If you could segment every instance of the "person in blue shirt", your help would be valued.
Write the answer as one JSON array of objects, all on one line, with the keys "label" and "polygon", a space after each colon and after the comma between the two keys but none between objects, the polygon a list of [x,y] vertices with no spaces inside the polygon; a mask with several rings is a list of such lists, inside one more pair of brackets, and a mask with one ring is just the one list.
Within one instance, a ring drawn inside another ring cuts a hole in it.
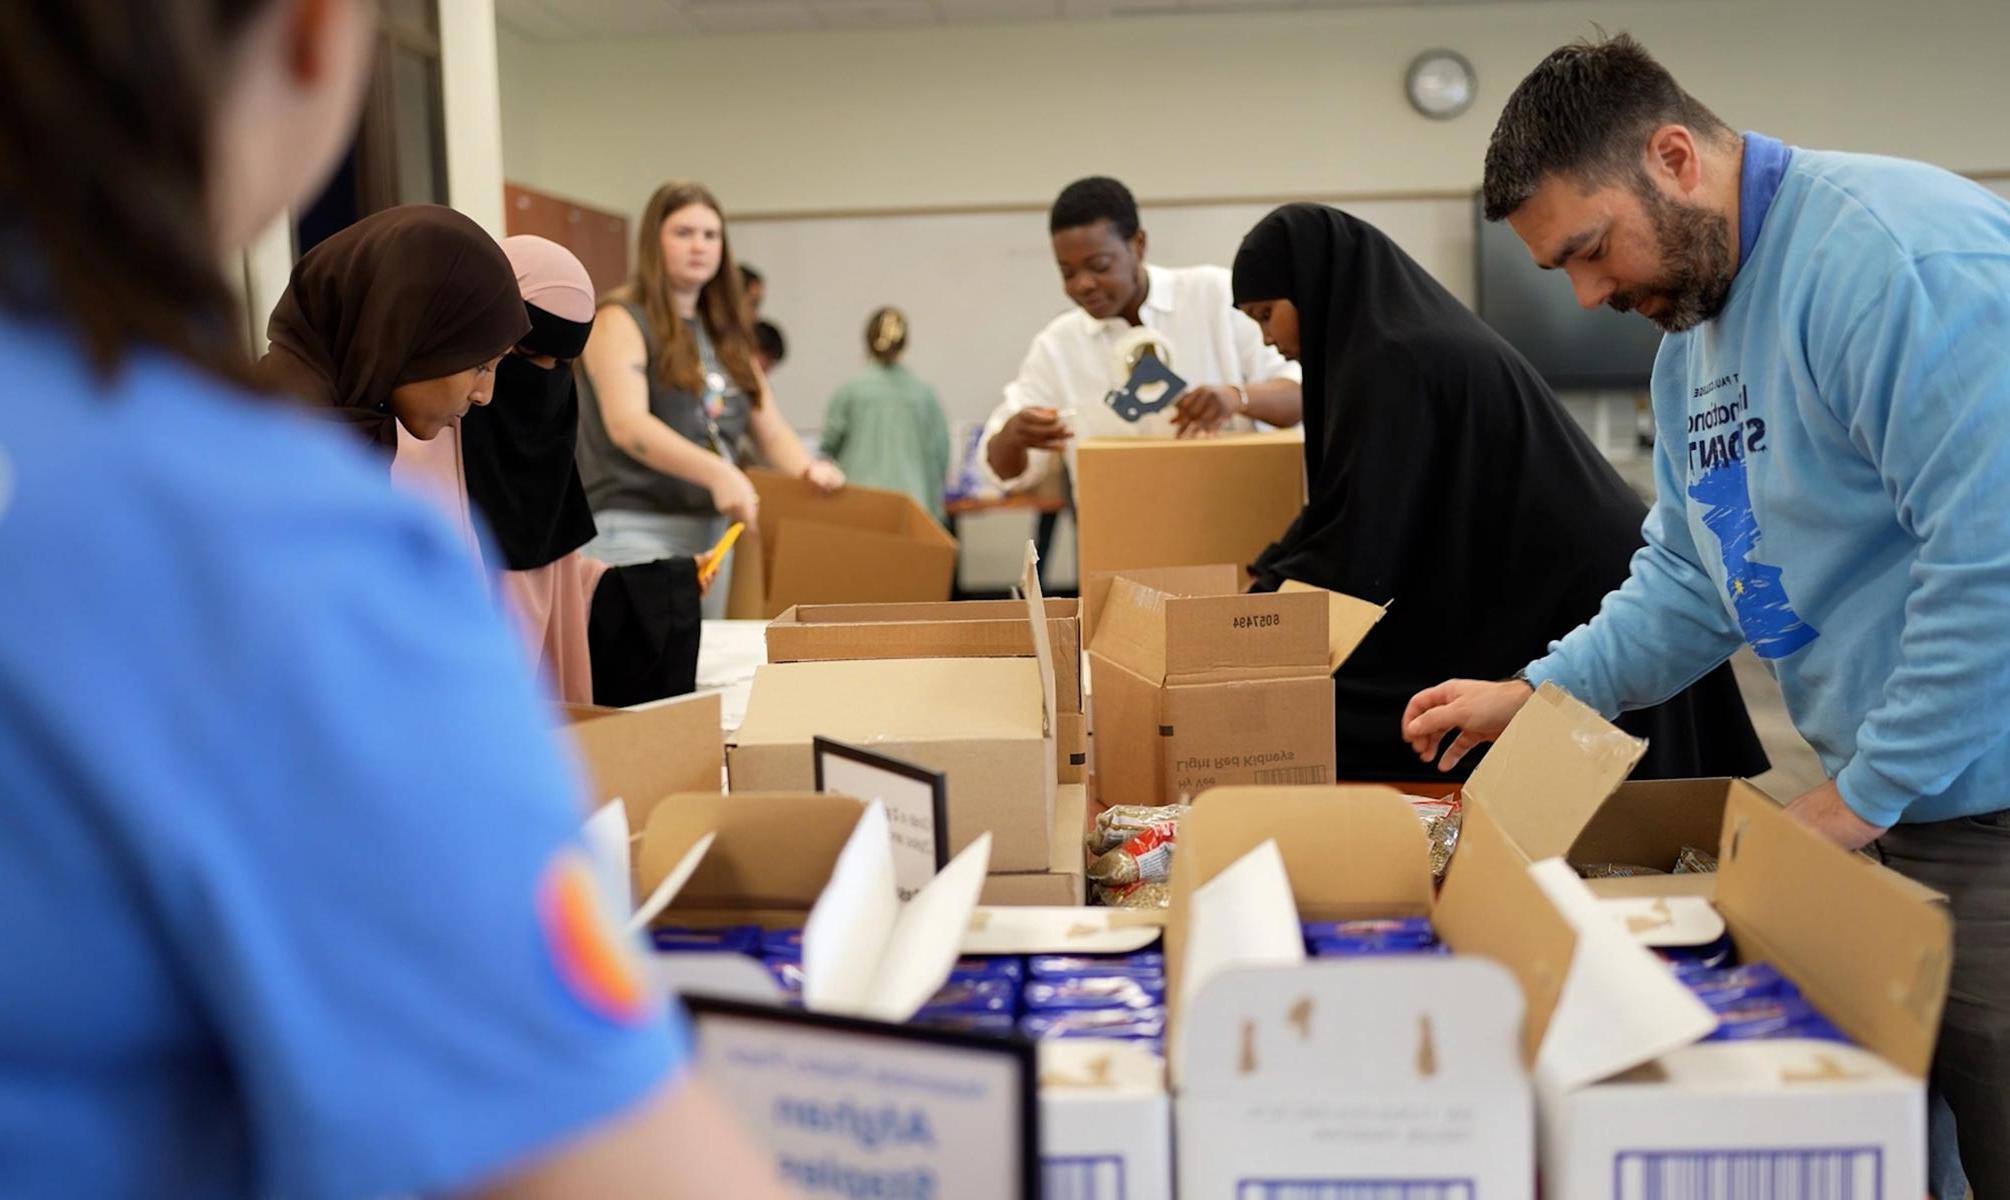
[{"label": "person in blue shirt", "polygon": [[688,1030],[651,991],[593,885],[578,838],[580,787],[560,755],[520,650],[442,520],[392,491],[379,460],[282,400],[255,393],[222,257],[310,193],[347,144],[375,33],[369,0],[69,0],[10,8],[0,42],[0,358],[9,368],[0,414],[0,1028],[0,1195],[329,1197],[398,1194],[769,1196],[775,1184],[692,1066]]},{"label": "person in blue shirt", "polygon": [[1739,136],[1686,92],[1630,37],[1562,47],[1522,82],[1506,104],[1485,159],[1486,217],[1509,222],[1540,265],[1564,271],[1582,304],[1639,312],[1667,330],[1652,375],[1659,493],[1628,579],[1595,616],[1510,682],[1453,681],[1422,692],[1408,705],[1404,731],[1421,757],[1453,760],[1501,731],[1539,683],[1553,680],[1607,715],[1663,700],[1747,643],[1778,678],[1794,720],[1831,777],[1787,809],[1846,848],[1871,847],[1886,864],[1947,894],[1956,924],[1953,978],[1932,1079],[1953,1112],[1963,1161],[1978,1196],[2010,1196],[2010,657],[1994,645],[2010,622],[2010,204],[1971,182],[1919,162],[1792,148],[1755,132]]}]

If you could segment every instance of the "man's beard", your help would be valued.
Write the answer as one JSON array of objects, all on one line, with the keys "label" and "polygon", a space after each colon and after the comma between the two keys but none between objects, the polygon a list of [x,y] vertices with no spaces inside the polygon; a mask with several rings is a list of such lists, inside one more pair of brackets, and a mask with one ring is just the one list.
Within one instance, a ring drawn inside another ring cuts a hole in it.
[{"label": "man's beard", "polygon": [[1648,318],[1667,333],[1686,331],[1719,315],[1725,306],[1733,280],[1729,223],[1723,215],[1670,200],[1644,181],[1637,189],[1655,230],[1658,250],[1665,269],[1662,278],[1650,286],[1616,293],[1607,303],[1618,312],[1630,312],[1649,299],[1662,301],[1662,311]]}]

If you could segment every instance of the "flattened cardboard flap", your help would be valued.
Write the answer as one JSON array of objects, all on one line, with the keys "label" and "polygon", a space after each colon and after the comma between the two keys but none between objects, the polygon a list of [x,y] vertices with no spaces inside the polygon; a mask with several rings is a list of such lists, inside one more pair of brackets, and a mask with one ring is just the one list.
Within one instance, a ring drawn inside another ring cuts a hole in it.
[{"label": "flattened cardboard flap", "polygon": [[1295,581],[1285,581],[1279,590],[1283,593],[1314,592],[1327,597],[1328,613],[1327,627],[1329,671],[1337,671],[1386,614],[1387,606]]},{"label": "flattened cardboard flap", "polygon": [[1125,577],[1112,579],[1103,601],[1095,635],[1090,645],[1091,653],[1119,664],[1152,684],[1162,683],[1167,673],[1164,609],[1169,599],[1168,594]]},{"label": "flattened cardboard flap", "polygon": [[1566,855],[1580,833],[1645,753],[1646,743],[1623,732],[1553,683],[1542,684],[1468,779],[1463,792],[1487,804],[1504,831],[1531,861]]},{"label": "flattened cardboard flap", "polygon": [[1122,578],[1171,595],[1225,595],[1239,593],[1244,586],[1241,568],[1230,564],[1210,564],[1197,566],[1146,568],[1097,572],[1084,580],[1082,600],[1083,636],[1084,646],[1091,645],[1100,623],[1102,611],[1115,582]]},{"label": "flattened cardboard flap", "polygon": [[593,808],[619,796],[624,799],[630,829],[645,828],[651,808],[665,795],[719,790],[723,760],[720,698],[716,694],[681,697],[627,709],[568,704],[563,706],[570,736],[587,770]]},{"label": "flattened cardboard flap", "polygon": [[1726,807],[1716,898],[1744,958],[1769,961],[1794,980],[1822,1011],[1859,1043],[1914,1076],[1924,1076],[1931,1060],[1951,968],[1951,924],[1945,911],[1899,877],[1866,858],[1842,850],[1788,815],[1760,791],[1741,782],[1735,785]]},{"label": "flattened cardboard flap", "polygon": [[653,809],[643,836],[637,874],[642,892],[650,894],[708,832],[718,834],[710,849],[663,918],[674,923],[680,910],[791,910],[807,913],[821,893],[864,807],[850,797],[809,793],[738,793],[732,795],[690,794],[667,797]]},{"label": "flattened cardboard flap", "polygon": [[1039,558],[1034,541],[1028,540],[1026,547],[1020,584],[1042,687],[1042,734],[1050,737],[1054,735],[1057,710],[1055,665],[1047,621],[1047,606],[1041,589],[1038,571]]}]

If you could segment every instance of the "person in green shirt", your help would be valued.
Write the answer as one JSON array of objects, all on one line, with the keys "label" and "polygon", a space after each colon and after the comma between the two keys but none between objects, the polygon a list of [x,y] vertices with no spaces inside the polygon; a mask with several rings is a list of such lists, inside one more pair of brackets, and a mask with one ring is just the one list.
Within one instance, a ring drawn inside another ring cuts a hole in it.
[{"label": "person in green shirt", "polygon": [[864,337],[874,365],[863,374],[841,386],[830,399],[823,428],[822,450],[853,483],[903,492],[911,496],[940,521],[946,521],[944,497],[950,450],[947,420],[934,390],[898,362],[907,347],[908,322],[899,309],[885,306],[872,313]]}]

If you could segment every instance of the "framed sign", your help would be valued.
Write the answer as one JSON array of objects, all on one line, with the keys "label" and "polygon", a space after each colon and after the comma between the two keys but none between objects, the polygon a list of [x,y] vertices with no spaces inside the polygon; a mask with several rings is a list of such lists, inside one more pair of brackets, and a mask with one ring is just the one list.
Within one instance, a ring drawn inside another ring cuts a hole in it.
[{"label": "framed sign", "polygon": [[817,737],[812,740],[816,791],[850,796],[863,801],[881,800],[887,813],[894,851],[896,885],[902,901],[910,899],[950,862],[945,777],[941,773],[829,739]]},{"label": "framed sign", "polygon": [[962,1200],[1038,1200],[1040,1193],[1036,1058],[1033,1044],[1024,1040],[892,1024],[698,996],[687,997],[697,1062],[776,1162],[778,1176],[792,1191],[807,1196],[954,1196]]}]

